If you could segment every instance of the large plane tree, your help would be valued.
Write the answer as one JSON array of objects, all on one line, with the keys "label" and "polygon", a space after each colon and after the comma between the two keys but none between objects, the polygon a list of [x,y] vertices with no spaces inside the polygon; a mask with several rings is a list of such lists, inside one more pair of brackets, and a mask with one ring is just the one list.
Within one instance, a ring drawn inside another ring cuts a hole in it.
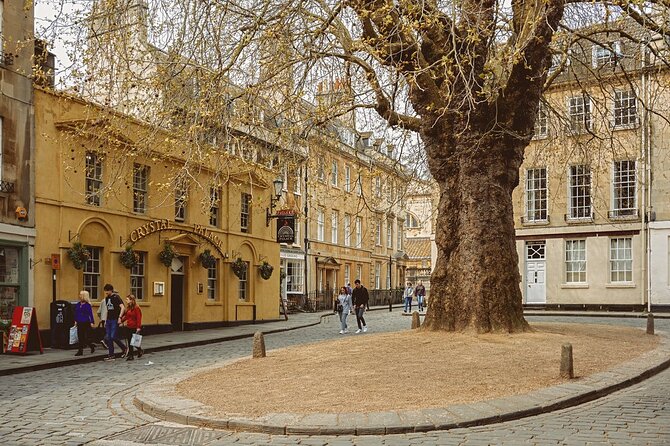
[{"label": "large plane tree", "polygon": [[[308,129],[333,119],[353,116],[369,118],[370,127],[385,128],[386,134],[400,140],[402,132],[413,132],[425,156],[425,163],[440,192],[436,228],[437,259],[431,279],[431,297],[423,328],[435,330],[490,332],[517,332],[529,329],[523,316],[513,214],[512,192],[518,185],[525,150],[532,138],[539,105],[544,92],[555,78],[550,67],[567,61],[570,47],[582,41],[603,45],[588,28],[597,25],[599,32],[607,32],[618,21],[627,20],[648,31],[645,37],[638,33],[621,33],[621,37],[642,45],[667,34],[669,2],[663,0],[643,2],[634,1],[582,2],[567,0],[494,1],[458,0],[244,0],[237,2],[222,0],[150,0],[95,0],[94,15],[99,24],[106,13],[112,18],[139,6],[147,13],[135,15],[139,23],[145,21],[153,48],[162,50],[161,77],[146,81],[154,88],[163,81],[170,68],[188,64],[191,75],[198,78],[198,116],[215,117],[230,104],[218,92],[223,81],[235,83],[247,94],[268,99],[281,119],[280,130],[300,138]],[[115,46],[116,59],[125,50],[131,66],[138,63],[137,45]],[[82,84],[94,82],[96,75],[80,68]],[[337,100],[320,101],[323,92],[337,93]],[[159,107],[168,117],[175,114],[164,100]],[[130,81],[134,89],[141,89],[141,78]],[[90,59],[103,60],[98,47]],[[144,107],[153,95],[143,95],[141,101]],[[189,125],[189,131],[208,126]],[[105,39],[105,33],[97,33],[96,39]],[[123,29],[129,22],[118,22]]]}]

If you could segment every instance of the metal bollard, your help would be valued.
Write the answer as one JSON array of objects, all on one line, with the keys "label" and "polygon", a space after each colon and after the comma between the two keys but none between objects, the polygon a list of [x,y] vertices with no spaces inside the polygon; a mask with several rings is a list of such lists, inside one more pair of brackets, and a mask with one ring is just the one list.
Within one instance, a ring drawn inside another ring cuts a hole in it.
[{"label": "metal bollard", "polygon": [[649,313],[647,317],[647,321],[646,334],[650,335],[654,335],[654,318],[653,313]]},{"label": "metal bollard", "polygon": [[392,312],[392,302],[390,298],[389,301],[389,312]]}]

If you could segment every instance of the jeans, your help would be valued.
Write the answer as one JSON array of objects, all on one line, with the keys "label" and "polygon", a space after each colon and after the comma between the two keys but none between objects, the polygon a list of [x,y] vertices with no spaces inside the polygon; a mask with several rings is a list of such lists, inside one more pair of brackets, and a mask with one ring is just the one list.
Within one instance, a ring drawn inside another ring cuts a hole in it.
[{"label": "jeans", "polygon": [[343,310],[340,314],[341,328],[341,330],[345,330],[348,328],[347,323],[347,318],[349,314],[350,309],[346,309],[346,311]]},{"label": "jeans", "polygon": [[105,323],[105,339],[107,343],[109,356],[114,356],[114,342],[120,347],[123,352],[127,347],[122,343],[118,337],[118,330],[119,328],[117,319],[108,319]]},{"label": "jeans", "polygon": [[418,305],[420,312],[424,307],[424,296],[417,296]]},{"label": "jeans", "polygon": [[361,329],[367,325],[363,316],[365,311],[365,307],[361,305],[361,307],[356,308],[356,317],[358,328]]},{"label": "jeans", "polygon": [[412,304],[412,297],[405,297],[404,311],[405,313],[410,312],[411,312]]}]

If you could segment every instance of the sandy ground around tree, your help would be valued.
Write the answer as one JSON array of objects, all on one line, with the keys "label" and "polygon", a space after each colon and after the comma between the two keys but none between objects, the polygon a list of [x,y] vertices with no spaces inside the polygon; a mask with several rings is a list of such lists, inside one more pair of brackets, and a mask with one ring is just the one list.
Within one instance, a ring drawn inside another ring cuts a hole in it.
[{"label": "sandy ground around tree", "polygon": [[336,340],[272,351],[265,358],[241,360],[220,368],[198,374],[177,385],[181,395],[212,407],[212,415],[260,416],[275,412],[310,413],[362,412],[440,407],[519,394],[562,383],[559,377],[561,346],[568,342],[573,345],[574,371],[577,378],[597,373],[634,358],[656,346],[658,338],[638,329],[598,325],[533,323],[534,332],[510,335],[506,334],[480,335],[409,331],[380,334],[350,335]]}]

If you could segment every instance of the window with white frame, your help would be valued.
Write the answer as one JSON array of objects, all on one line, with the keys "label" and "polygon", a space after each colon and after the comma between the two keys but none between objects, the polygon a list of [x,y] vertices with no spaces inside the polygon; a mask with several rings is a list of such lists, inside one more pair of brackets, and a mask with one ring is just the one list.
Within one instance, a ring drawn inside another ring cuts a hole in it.
[{"label": "window with white frame", "polygon": [[592,124],[591,111],[591,101],[589,96],[585,95],[578,95],[580,96],[575,96],[568,99],[568,108],[570,123],[570,130],[574,133],[582,133],[591,129]]},{"label": "window with white frame", "polygon": [[396,246],[398,251],[402,251],[403,247],[403,234],[404,234],[402,221],[399,220],[397,223],[398,230],[397,231],[397,242]]},{"label": "window with white frame", "polygon": [[96,206],[100,206],[101,200],[100,198],[102,186],[102,171],[103,167],[102,163],[102,159],[96,152],[86,152],[85,159],[85,166],[86,186],[85,199],[87,204]]},{"label": "window with white frame", "polygon": [[356,239],[356,247],[358,248],[362,247],[362,217],[358,216],[355,221]]},{"label": "window with white frame", "polygon": [[241,232],[249,233],[250,228],[250,213],[251,195],[247,193],[241,193],[240,212],[240,228]]},{"label": "window with white frame", "polygon": [[362,177],[359,173],[359,175],[356,181],[356,193],[358,196],[362,196]]},{"label": "window with white frame", "polygon": [[210,199],[209,220],[209,224],[217,228],[219,220],[219,214],[220,198],[221,194],[219,189],[215,187],[210,187]]},{"label": "window with white frame", "polygon": [[541,100],[538,107],[538,112],[535,123],[534,130],[534,138],[545,138],[548,134],[548,124],[549,118],[546,104]]},{"label": "window with white frame", "polygon": [[339,186],[338,185],[338,162],[335,160],[332,161],[331,172],[331,185],[335,187]]},{"label": "window with white frame", "polygon": [[137,213],[145,213],[147,207],[148,185],[149,168],[148,166],[135,163],[133,167],[133,211]]},{"label": "window with white frame", "polygon": [[345,264],[344,269],[344,284],[346,285],[351,283],[351,275],[350,277],[351,269],[350,264]]},{"label": "window with white frame", "polygon": [[303,293],[304,263],[300,261],[287,260],[286,265],[286,273],[287,293]]},{"label": "window with white frame", "polygon": [[207,299],[212,300],[217,300],[217,288],[218,274],[217,265],[215,265],[207,268]]},{"label": "window with white frame", "polygon": [[380,176],[376,176],[375,179],[375,196],[377,197],[381,197],[382,193],[382,181]]},{"label": "window with white frame", "polygon": [[359,264],[357,265],[356,278],[362,281],[363,280],[362,275],[362,265]]},{"label": "window with white frame", "polygon": [[318,161],[317,172],[317,176],[320,181],[325,181],[325,161],[323,157],[319,157]]},{"label": "window with white frame", "polygon": [[636,215],[637,211],[636,206],[636,162],[633,160],[623,160],[614,162],[613,185],[613,216],[631,216]]},{"label": "window with white frame", "polygon": [[586,240],[566,240],[565,249],[565,259],[566,283],[586,283]]},{"label": "window with white frame", "polygon": [[301,230],[302,224],[298,217],[296,216],[294,221],[295,225],[294,234],[294,245],[300,245],[301,243]]},{"label": "window with white frame", "polygon": [[552,56],[551,65],[547,73],[551,75],[551,74],[560,69],[571,66],[571,57],[572,53],[571,49],[568,49],[567,54],[553,54]]},{"label": "window with white frame", "polygon": [[334,245],[338,243],[339,218],[339,214],[337,211],[333,211],[331,215],[331,241]]},{"label": "window with white frame", "polygon": [[621,46],[620,42],[616,41],[611,43],[594,44],[592,48],[592,67],[596,68],[608,65],[613,65],[622,57]]},{"label": "window with white frame", "polygon": [[393,221],[391,220],[387,220],[387,248],[392,248],[393,236]]},{"label": "window with white frame", "polygon": [[630,283],[633,281],[632,272],[632,238],[628,237],[623,237],[619,238],[614,238],[610,239],[610,283]]},{"label": "window with white frame", "polygon": [[630,90],[622,91],[615,91],[613,116],[614,114],[614,127],[630,127],[637,124],[637,99],[634,91]]},{"label": "window with white frame", "polygon": [[84,264],[83,271],[83,290],[88,291],[90,298],[96,300],[101,298],[100,291],[101,275],[102,271],[101,262],[101,248],[98,247],[86,246],[86,248],[89,253],[89,257]]},{"label": "window with white frame", "polygon": [[185,179],[179,178],[176,182],[175,186],[174,197],[175,217],[175,221],[184,222],[186,218],[187,196],[187,183]]},{"label": "window with white frame", "polygon": [[375,238],[375,242],[376,246],[381,246],[381,233],[382,231],[381,226],[381,222],[378,218],[375,224],[376,224]]},{"label": "window with white frame", "polygon": [[379,262],[375,262],[375,280],[374,284],[376,290],[381,288],[381,263]]},{"label": "window with white frame", "polygon": [[591,218],[591,175],[590,168],[585,165],[575,165],[569,167],[569,211],[568,215],[570,219],[578,219]]},{"label": "window with white frame", "polygon": [[351,170],[350,166],[346,165],[345,168],[345,181],[344,188],[346,192],[350,192],[351,190]]},{"label": "window with white frame", "polygon": [[546,221],[548,216],[547,207],[547,177],[546,168],[535,168],[526,170],[526,220],[530,222],[542,221]]},{"label": "window with white frame", "polygon": [[130,268],[130,292],[135,295],[136,299],[140,300],[144,298],[146,281],[145,273],[146,257],[146,252],[142,252],[136,251],[137,257],[137,261],[135,265]]},{"label": "window with white frame", "polygon": [[419,222],[416,216],[408,212],[406,215],[405,222],[405,227],[410,228],[418,228],[419,226]]},{"label": "window with white frame", "polygon": [[302,171],[302,167],[298,167],[295,174],[296,176],[294,179],[294,194],[300,194],[301,192]]},{"label": "window with white frame", "polygon": [[344,245],[348,247],[351,246],[351,217],[349,214],[345,214],[344,219]]},{"label": "window with white frame", "polygon": [[241,301],[247,301],[249,295],[248,284],[248,280],[249,262],[245,262],[246,266],[240,275],[238,283],[238,299]]},{"label": "window with white frame", "polygon": [[317,211],[317,241],[324,241],[325,233],[325,212],[323,208],[319,208]]}]

